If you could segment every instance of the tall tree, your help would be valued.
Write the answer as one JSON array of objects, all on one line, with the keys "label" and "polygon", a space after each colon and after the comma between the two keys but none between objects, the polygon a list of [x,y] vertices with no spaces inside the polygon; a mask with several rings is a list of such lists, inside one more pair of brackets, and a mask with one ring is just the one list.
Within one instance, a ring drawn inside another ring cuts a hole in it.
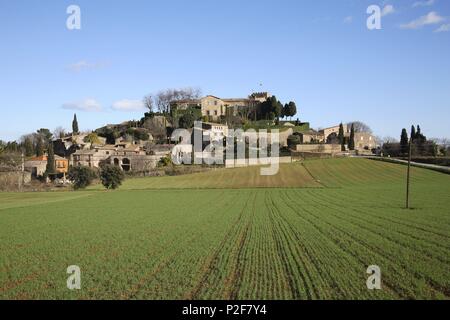
[{"label": "tall tree", "polygon": [[295,102],[291,101],[290,103],[289,101],[288,108],[288,114],[291,118],[292,120],[292,118],[297,112],[297,108]]},{"label": "tall tree", "polygon": [[409,144],[407,131],[404,127],[402,130],[400,141],[400,147],[401,153],[405,155],[406,154],[408,153],[408,146]]},{"label": "tall tree", "polygon": [[33,156],[34,152],[34,148],[32,138],[31,140],[31,136],[26,136],[23,141],[23,147],[25,155],[26,156],[28,157]]},{"label": "tall tree", "polygon": [[412,141],[414,142],[416,139],[416,129],[414,125],[411,126],[411,131],[410,136]]},{"label": "tall tree", "polygon": [[73,134],[77,135],[78,133],[79,135],[79,128],[76,114],[74,114],[74,118],[72,124],[72,128]]},{"label": "tall tree", "polygon": [[270,112],[273,113],[273,114],[278,121],[281,115],[283,106],[280,101],[277,100],[275,96],[273,96],[271,102],[271,108]]},{"label": "tall tree", "polygon": [[42,156],[44,154],[44,150],[43,139],[39,136],[37,136],[36,141],[36,156]]},{"label": "tall tree", "polygon": [[286,117],[286,119],[289,115],[289,105],[286,103],[283,108],[282,113],[282,118]]},{"label": "tall tree", "polygon": [[417,125],[416,139],[419,144],[422,144],[426,142],[427,140],[427,138],[422,134],[421,129],[419,125]]},{"label": "tall tree", "polygon": [[53,134],[49,131],[51,130],[44,128],[38,129],[36,133],[37,135],[36,139],[40,139],[39,138],[43,139],[44,144],[47,145],[50,143],[53,137]]},{"label": "tall tree", "polygon": [[339,128],[339,132],[338,136],[339,142],[341,146],[341,150],[344,151],[345,151],[345,139],[343,125],[341,122]]},{"label": "tall tree", "polygon": [[352,124],[350,134],[349,140],[348,144],[349,150],[354,150],[355,148],[355,140],[354,142],[355,136],[355,131],[354,124]]},{"label": "tall tree", "polygon": [[46,173],[47,175],[51,175],[56,173],[55,162],[55,158],[53,146],[53,143],[50,143],[48,147],[48,153],[47,160]]}]

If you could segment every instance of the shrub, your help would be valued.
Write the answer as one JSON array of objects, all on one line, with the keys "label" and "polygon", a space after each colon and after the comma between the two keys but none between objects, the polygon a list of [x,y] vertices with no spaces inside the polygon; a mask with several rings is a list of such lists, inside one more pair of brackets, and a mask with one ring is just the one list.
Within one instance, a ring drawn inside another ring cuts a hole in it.
[{"label": "shrub", "polygon": [[294,147],[299,144],[301,144],[301,137],[298,135],[290,135],[287,139],[287,143],[290,148]]},{"label": "shrub", "polygon": [[140,130],[135,130],[133,134],[134,134],[134,138],[137,140],[148,141],[150,138],[149,134],[147,132]]},{"label": "shrub", "polygon": [[68,177],[73,183],[74,190],[83,189],[90,185],[92,182],[97,176],[96,172],[91,169],[91,168],[84,166],[75,166],[70,168],[68,173]]},{"label": "shrub", "polygon": [[101,144],[101,142],[97,133],[93,132],[89,134],[83,139],[84,142],[94,144],[92,145],[97,145]]},{"label": "shrub", "polygon": [[120,133],[117,131],[107,127],[105,128],[101,128],[96,130],[96,132],[98,135],[98,136],[106,138],[106,143],[109,144],[115,144],[116,139],[120,137]]},{"label": "shrub", "polygon": [[179,120],[179,127],[181,128],[188,129],[193,127],[194,126],[194,122],[196,119],[195,115],[191,112],[186,112],[188,113],[183,114]]},{"label": "shrub", "polygon": [[125,176],[123,172],[119,167],[112,165],[105,165],[101,168],[100,177],[101,181],[104,187],[108,189],[116,189],[121,185],[123,180],[124,180]]},{"label": "shrub", "polygon": [[170,165],[172,161],[171,162],[171,158],[166,156],[166,157],[161,158],[159,162],[158,163],[158,167],[166,167]]}]

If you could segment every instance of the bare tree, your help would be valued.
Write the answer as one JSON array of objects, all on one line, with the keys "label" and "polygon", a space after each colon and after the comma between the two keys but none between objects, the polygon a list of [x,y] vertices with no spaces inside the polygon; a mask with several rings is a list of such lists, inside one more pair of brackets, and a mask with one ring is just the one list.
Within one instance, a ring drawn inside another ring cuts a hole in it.
[{"label": "bare tree", "polygon": [[170,112],[171,102],[179,100],[191,100],[198,99],[201,95],[201,90],[198,88],[186,87],[188,88],[176,89],[168,89],[159,91],[154,97],[150,95],[143,99],[151,100],[151,103],[146,103],[147,108],[151,107],[156,106],[157,111],[162,113],[166,113],[166,114]]},{"label": "bare tree", "polygon": [[446,138],[432,138],[428,140],[435,142],[438,145],[443,147],[446,148],[450,146],[450,139]]},{"label": "bare tree", "polygon": [[353,124],[355,131],[356,132],[361,132],[372,133],[372,130],[369,126],[363,122],[359,121],[353,121],[351,122],[350,122],[346,125],[350,128]]},{"label": "bare tree", "polygon": [[58,126],[58,127],[54,129],[53,134],[54,137],[57,138],[64,138],[64,137],[66,134],[66,132],[64,128],[60,126]]},{"label": "bare tree", "polygon": [[398,143],[399,141],[398,139],[393,137],[387,136],[380,139],[380,140],[383,144],[386,143]]},{"label": "bare tree", "polygon": [[22,158],[20,153],[14,152],[4,152],[0,154],[0,172],[4,172],[15,171],[19,170],[20,167],[22,162]]},{"label": "bare tree", "polygon": [[149,111],[149,112],[153,112],[154,110],[154,100],[153,95],[149,94],[143,98],[143,102],[145,106]]}]

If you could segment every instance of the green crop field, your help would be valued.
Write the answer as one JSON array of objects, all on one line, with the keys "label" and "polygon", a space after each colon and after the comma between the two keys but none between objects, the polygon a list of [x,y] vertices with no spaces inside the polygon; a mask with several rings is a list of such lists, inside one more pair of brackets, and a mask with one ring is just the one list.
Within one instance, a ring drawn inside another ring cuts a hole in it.
[{"label": "green crop field", "polygon": [[[259,176],[259,168],[223,169],[184,176],[128,179],[119,191],[104,191],[96,186],[80,192],[26,193],[0,193],[0,299],[327,299],[450,299],[450,175],[417,168],[412,169],[412,211],[404,208],[406,166],[362,159],[331,159],[309,161],[281,166],[279,175],[269,177]],[[377,265],[381,268],[382,290],[368,290],[366,269],[369,265]],[[81,290],[67,290],[68,265],[78,265],[81,269]]]}]

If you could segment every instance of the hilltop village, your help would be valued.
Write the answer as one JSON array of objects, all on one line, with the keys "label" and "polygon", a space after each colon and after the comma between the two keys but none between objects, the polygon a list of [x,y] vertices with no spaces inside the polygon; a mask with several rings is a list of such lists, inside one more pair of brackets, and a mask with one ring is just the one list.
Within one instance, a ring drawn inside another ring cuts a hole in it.
[{"label": "hilltop village", "polygon": [[[58,137],[52,137],[50,141],[53,147],[56,176],[63,179],[71,166],[85,166],[91,168],[98,168],[103,164],[115,165],[125,172],[147,174],[169,158],[175,144],[170,138],[174,128],[184,128],[192,132],[195,120],[201,122],[202,135],[205,141],[220,141],[226,138],[230,129],[240,128],[244,130],[253,129],[279,129],[280,149],[284,157],[292,157],[337,156],[351,153],[356,154],[371,154],[377,146],[375,139],[370,132],[356,131],[346,124],[337,124],[331,127],[318,130],[311,129],[308,122],[287,119],[298,113],[294,101],[283,105],[274,96],[267,92],[251,93],[247,98],[221,98],[211,95],[199,98],[191,98],[172,100],[168,109],[157,112],[148,112],[140,121],[127,121],[120,124],[111,124],[91,132],[79,132],[76,114],[73,121],[73,133],[63,133]],[[44,176],[47,166],[48,156],[46,152],[26,160],[23,167],[34,177]],[[192,152],[192,148],[186,152]]]}]

